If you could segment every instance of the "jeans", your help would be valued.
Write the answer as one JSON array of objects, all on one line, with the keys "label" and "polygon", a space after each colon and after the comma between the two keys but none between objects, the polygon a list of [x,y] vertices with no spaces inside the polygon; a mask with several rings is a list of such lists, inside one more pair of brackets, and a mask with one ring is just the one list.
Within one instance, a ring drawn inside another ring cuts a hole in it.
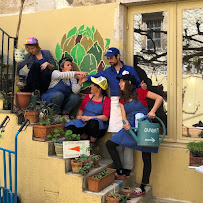
[{"label": "jeans", "polygon": [[61,92],[57,91],[58,92],[54,92],[51,97],[51,103],[55,104],[53,105],[54,111],[58,114],[60,114],[63,110],[68,115],[70,115],[71,111],[79,105],[80,101],[80,96],[77,94],[73,94],[65,95]]}]

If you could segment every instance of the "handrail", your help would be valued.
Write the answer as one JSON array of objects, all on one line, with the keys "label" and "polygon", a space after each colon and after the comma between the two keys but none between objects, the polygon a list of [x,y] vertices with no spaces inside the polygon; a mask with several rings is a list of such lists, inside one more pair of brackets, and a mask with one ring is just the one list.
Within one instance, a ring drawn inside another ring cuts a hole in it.
[{"label": "handrail", "polygon": [[4,32],[9,38],[17,39],[14,37],[12,37],[1,28],[0,29],[3,33]]}]

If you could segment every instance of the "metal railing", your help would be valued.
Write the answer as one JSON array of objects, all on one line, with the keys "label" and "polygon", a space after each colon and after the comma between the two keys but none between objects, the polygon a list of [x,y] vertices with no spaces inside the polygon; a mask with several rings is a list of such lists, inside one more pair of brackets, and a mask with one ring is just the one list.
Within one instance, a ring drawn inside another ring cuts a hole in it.
[{"label": "metal railing", "polygon": [[11,111],[13,110],[14,94],[15,73],[16,61],[15,63],[14,52],[14,48],[15,48],[17,43],[17,39],[14,37],[12,37],[2,29],[0,27],[0,33],[1,31],[0,38],[1,47],[0,50],[0,91],[3,91],[7,96],[9,92],[12,92],[11,99],[10,97],[11,103]]}]

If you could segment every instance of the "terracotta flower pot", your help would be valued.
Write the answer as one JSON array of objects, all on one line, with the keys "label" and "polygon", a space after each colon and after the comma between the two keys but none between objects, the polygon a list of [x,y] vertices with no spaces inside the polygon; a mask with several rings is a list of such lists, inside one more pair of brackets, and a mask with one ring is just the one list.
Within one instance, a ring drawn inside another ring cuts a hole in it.
[{"label": "terracotta flower pot", "polygon": [[31,96],[33,94],[30,92],[17,92],[16,95],[16,102],[18,107],[22,110],[27,109],[25,108],[29,105]]},{"label": "terracotta flower pot", "polygon": [[129,200],[131,198],[132,188],[128,187],[123,187],[122,189],[123,195],[127,196]]},{"label": "terracotta flower pot", "polygon": [[80,162],[74,161],[76,160],[71,160],[72,172],[75,173],[79,173],[79,167],[82,167],[82,162],[78,161]]},{"label": "terracotta flower pot", "polygon": [[199,166],[203,165],[203,157],[197,157],[193,156],[193,155],[190,151],[190,165],[193,166]]},{"label": "terracotta flower pot", "polygon": [[24,112],[24,118],[29,120],[31,124],[32,123],[37,123],[39,120],[39,112]]},{"label": "terracotta flower pot", "polygon": [[109,193],[107,193],[106,196],[107,203],[119,203],[120,199],[120,194],[116,193],[115,194],[116,197],[113,197],[109,196]]}]

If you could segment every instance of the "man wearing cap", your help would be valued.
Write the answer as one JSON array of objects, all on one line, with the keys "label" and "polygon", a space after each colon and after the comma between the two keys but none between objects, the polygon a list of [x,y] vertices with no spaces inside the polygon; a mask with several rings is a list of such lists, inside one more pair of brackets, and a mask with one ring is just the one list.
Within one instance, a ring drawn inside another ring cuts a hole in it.
[{"label": "man wearing cap", "polygon": [[[25,59],[24,61],[17,64],[17,76],[16,81],[17,79],[16,85],[17,85],[22,88],[23,91],[30,92],[34,92],[34,90],[38,97],[39,96],[45,92],[46,92],[50,83],[51,79],[51,73],[55,68],[54,58],[53,57],[49,50],[41,50],[38,41],[35,37],[30,37],[26,40],[25,45],[25,47],[28,53],[28,54],[25,55]],[[22,82],[20,82],[19,75],[20,70],[25,66],[26,64],[29,70],[28,74],[26,78],[26,85]]]},{"label": "man wearing cap", "polygon": [[[119,101],[120,88],[119,84],[119,80],[116,79],[116,77],[121,77],[122,75],[129,74],[133,75],[135,78],[136,86],[139,88],[141,84],[141,88],[145,89],[147,88],[145,83],[141,82],[136,72],[132,66],[125,65],[120,59],[120,52],[117,48],[113,47],[112,47],[107,50],[107,52],[105,55],[111,66],[105,70],[101,72],[99,72],[95,75],[92,77],[97,77],[102,76],[106,78],[110,87],[111,103],[111,110],[109,123],[108,132],[117,133],[123,126],[121,112]],[[133,150],[128,148],[125,148],[123,153],[121,147],[119,150],[119,154],[121,158],[124,168],[129,170],[129,173],[132,169],[134,160],[133,159]],[[88,76],[88,81],[90,81],[90,76]],[[125,159],[122,158],[125,157]]]}]

